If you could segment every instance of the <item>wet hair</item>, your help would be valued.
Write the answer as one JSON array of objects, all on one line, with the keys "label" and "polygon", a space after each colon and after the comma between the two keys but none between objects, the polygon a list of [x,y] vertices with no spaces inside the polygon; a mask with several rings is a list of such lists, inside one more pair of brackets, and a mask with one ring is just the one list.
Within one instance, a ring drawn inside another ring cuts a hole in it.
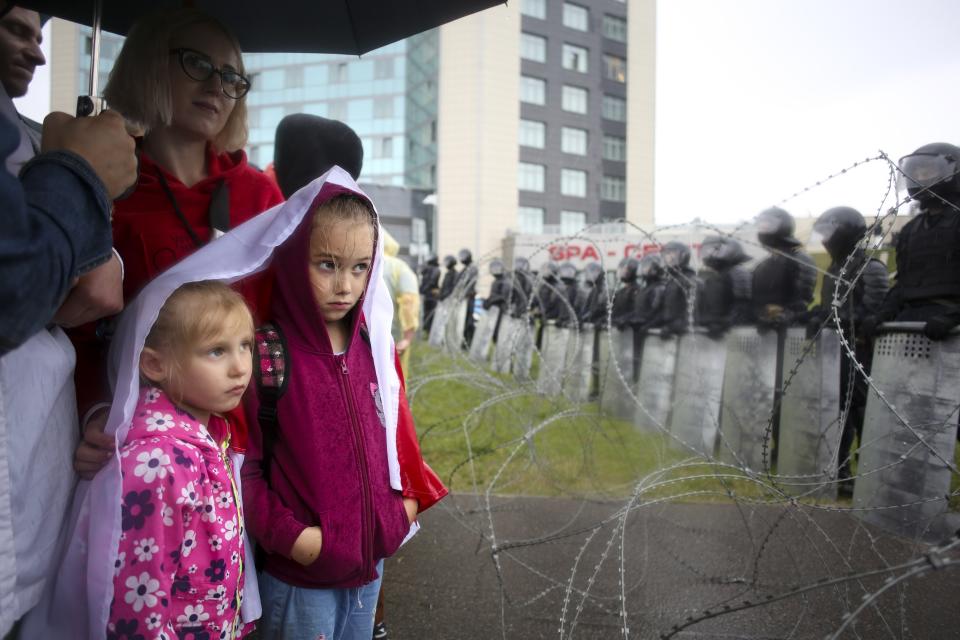
[{"label": "wet hair", "polygon": [[313,213],[311,232],[321,229],[322,235],[335,224],[342,222],[360,224],[365,222],[370,225],[375,240],[372,249],[377,246],[378,236],[378,226],[375,212],[369,201],[359,195],[349,194],[335,196],[317,206]]},{"label": "wet hair", "polygon": [[[242,296],[220,281],[209,280],[188,283],[181,286],[169,296],[162,307],[154,324],[146,338],[144,346],[170,356],[176,368],[183,361],[194,346],[215,337],[225,329],[248,330],[253,336],[254,326],[252,315]],[[176,376],[175,370],[169,375]]]},{"label": "wet hair", "polygon": [[[130,31],[116,60],[103,93],[109,106],[119,112],[130,122],[141,127],[148,133],[151,129],[172,123],[173,113],[170,74],[170,49],[173,38],[184,29],[196,25],[209,25],[222,32],[234,48],[238,61],[238,72],[245,75],[240,46],[235,36],[213,17],[196,9],[184,8],[154,12],[138,21]],[[248,133],[246,100],[245,96],[234,101],[235,105],[223,128],[211,142],[217,151],[236,151],[245,145]]]}]

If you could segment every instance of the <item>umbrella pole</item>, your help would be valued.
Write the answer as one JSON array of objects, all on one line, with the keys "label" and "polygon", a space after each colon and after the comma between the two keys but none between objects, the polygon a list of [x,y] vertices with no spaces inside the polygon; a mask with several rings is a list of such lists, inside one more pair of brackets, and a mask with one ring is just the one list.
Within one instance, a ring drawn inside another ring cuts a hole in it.
[{"label": "umbrella pole", "polygon": [[102,110],[103,106],[102,98],[98,97],[99,63],[100,53],[101,31],[102,0],[93,0],[93,14],[91,44],[91,58],[88,95],[78,97],[77,112],[77,117],[96,115]]}]

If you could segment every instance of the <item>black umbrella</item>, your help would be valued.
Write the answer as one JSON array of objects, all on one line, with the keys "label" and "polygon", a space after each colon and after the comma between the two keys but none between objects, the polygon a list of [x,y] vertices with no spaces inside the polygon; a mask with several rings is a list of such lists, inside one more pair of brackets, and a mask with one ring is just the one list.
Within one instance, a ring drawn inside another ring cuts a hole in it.
[{"label": "black umbrella", "polygon": [[361,54],[498,4],[505,4],[506,0],[346,0],[305,2],[296,0],[273,0],[269,3],[249,0],[89,0],[18,0],[17,4],[46,14],[93,27],[89,96],[80,96],[76,115],[91,115],[99,111],[98,89],[100,29],[124,35],[143,14],[167,7],[188,6],[202,10],[218,18],[237,36],[243,51],[250,52],[284,52]]},{"label": "black umbrella", "polygon": [[[244,52],[300,52],[353,54],[358,55],[498,4],[505,4],[505,0],[333,0],[305,2],[301,0],[272,0],[268,2],[248,0],[102,0],[102,30],[125,35],[137,19],[154,10],[165,7],[191,6],[213,15],[234,32]],[[74,22],[92,25],[96,0],[21,0],[19,5]]]}]

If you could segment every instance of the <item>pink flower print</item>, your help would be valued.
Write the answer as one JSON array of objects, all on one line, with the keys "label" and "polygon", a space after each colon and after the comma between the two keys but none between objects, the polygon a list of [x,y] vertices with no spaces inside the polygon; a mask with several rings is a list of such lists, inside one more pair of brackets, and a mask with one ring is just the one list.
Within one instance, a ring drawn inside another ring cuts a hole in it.
[{"label": "pink flower print", "polygon": [[145,404],[150,404],[156,402],[159,398],[161,393],[158,388],[150,388],[145,395],[144,400]]},{"label": "pink flower print", "polygon": [[176,505],[197,506],[197,500],[198,496],[194,484],[191,480],[186,486],[181,489],[181,496],[176,499]]},{"label": "pink flower print", "polygon": [[131,576],[127,578],[125,584],[128,589],[124,597],[125,603],[132,605],[134,612],[139,612],[145,607],[152,608],[156,606],[158,601],[158,596],[163,596],[166,594],[159,589],[160,584],[158,580],[151,578],[148,572],[143,572],[138,576]]},{"label": "pink flower print", "polygon": [[151,416],[147,418],[145,422],[147,427],[147,432],[160,432],[162,433],[174,426],[174,420],[172,415],[157,411],[154,411]]},{"label": "pink flower print", "polygon": [[194,606],[189,605],[184,608],[184,613],[178,616],[177,622],[187,627],[196,627],[210,618],[209,614],[204,612],[203,605],[199,604]]},{"label": "pink flower print", "polygon": [[134,548],[134,552],[139,562],[149,562],[153,557],[153,555],[159,551],[159,547],[155,544],[155,539],[151,537],[139,540]]},{"label": "pink flower print", "polygon": [[164,505],[162,511],[162,521],[165,526],[173,526],[174,522],[173,517],[174,512],[172,508],[168,505]]},{"label": "pink flower print", "polygon": [[217,496],[216,503],[217,507],[221,509],[228,509],[233,503],[233,498],[229,492],[222,492]]},{"label": "pink flower print", "polygon": [[181,557],[187,558],[196,547],[196,532],[193,530],[189,530],[185,533],[183,542],[181,544]]},{"label": "pink flower print", "polygon": [[144,621],[148,630],[158,629],[162,623],[162,618],[160,614],[156,612],[151,612]]},{"label": "pink flower print", "polygon": [[125,563],[126,553],[123,551],[119,552],[115,561],[115,576],[119,576],[120,573],[124,567]]},{"label": "pink flower print", "polygon": [[208,540],[208,542],[212,551],[218,551],[222,548],[223,540],[219,536],[213,535]]},{"label": "pink flower print", "polygon": [[158,478],[163,479],[167,473],[167,468],[171,463],[168,455],[163,452],[161,448],[156,448],[148,452],[144,451],[137,455],[137,462],[141,463],[134,468],[134,475],[142,478],[145,483],[151,483]]},{"label": "pink flower print", "polygon": [[231,540],[238,534],[236,517],[234,517],[228,521],[224,523],[223,534],[224,532],[224,537],[227,541]]},{"label": "pink flower print", "polygon": [[209,496],[204,499],[203,504],[200,508],[202,514],[200,520],[213,523],[217,521],[216,509],[214,505],[214,500],[213,496]]}]

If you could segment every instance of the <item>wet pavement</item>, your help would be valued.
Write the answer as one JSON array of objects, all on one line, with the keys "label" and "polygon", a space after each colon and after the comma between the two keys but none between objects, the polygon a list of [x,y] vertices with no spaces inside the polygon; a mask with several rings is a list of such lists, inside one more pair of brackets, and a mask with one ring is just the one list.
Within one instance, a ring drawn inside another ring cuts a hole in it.
[{"label": "wet pavement", "polygon": [[[868,604],[839,638],[960,638],[960,567],[955,565],[906,580],[876,596],[888,577],[905,571],[871,573],[923,557],[929,549],[862,525],[848,514],[797,505],[679,504],[646,505],[627,511],[624,503],[542,498],[494,498],[488,507],[483,496],[451,496],[422,516],[423,530],[386,564],[385,596],[391,640],[482,638],[622,638],[658,638],[673,631],[678,639],[828,638],[859,605]],[[677,632],[673,626],[706,617]],[[491,541],[501,550],[494,559]],[[947,557],[960,559],[956,549]]]}]

